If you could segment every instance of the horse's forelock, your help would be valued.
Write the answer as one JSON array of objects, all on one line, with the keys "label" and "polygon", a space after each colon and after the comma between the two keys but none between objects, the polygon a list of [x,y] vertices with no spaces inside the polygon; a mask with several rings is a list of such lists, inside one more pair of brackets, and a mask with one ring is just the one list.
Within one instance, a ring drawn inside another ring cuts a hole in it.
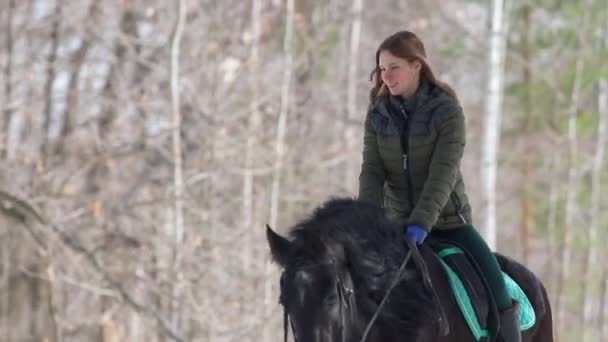
[{"label": "horse's forelock", "polygon": [[369,283],[369,287],[373,289],[387,285],[387,273],[395,270],[398,266],[398,259],[405,255],[405,249],[399,238],[399,229],[385,217],[382,209],[353,199],[342,199],[338,198],[329,201],[315,210],[311,216],[294,227],[290,234],[299,250],[298,257],[300,263],[305,261],[318,263],[333,261],[346,264],[349,269],[358,280]]}]

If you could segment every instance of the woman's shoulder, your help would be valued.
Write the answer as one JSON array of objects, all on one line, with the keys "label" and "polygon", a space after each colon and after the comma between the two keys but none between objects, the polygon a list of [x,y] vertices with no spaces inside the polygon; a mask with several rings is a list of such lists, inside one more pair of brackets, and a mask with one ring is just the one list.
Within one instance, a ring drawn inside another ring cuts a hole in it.
[{"label": "woman's shoulder", "polygon": [[427,103],[425,105],[427,113],[428,112],[434,117],[441,119],[453,116],[459,116],[463,115],[463,110],[460,104],[450,95],[444,90],[437,86],[433,86],[430,92]]},{"label": "woman's shoulder", "polygon": [[384,95],[378,97],[374,102],[370,104],[368,110],[368,114],[375,112],[382,115],[389,117],[393,115],[399,110],[399,100],[394,96],[388,95]]},{"label": "woman's shoulder", "polygon": [[375,131],[383,135],[398,135],[398,125],[396,121],[398,117],[395,113],[399,105],[395,101],[392,96],[381,96],[374,103],[369,106],[366,120]]}]

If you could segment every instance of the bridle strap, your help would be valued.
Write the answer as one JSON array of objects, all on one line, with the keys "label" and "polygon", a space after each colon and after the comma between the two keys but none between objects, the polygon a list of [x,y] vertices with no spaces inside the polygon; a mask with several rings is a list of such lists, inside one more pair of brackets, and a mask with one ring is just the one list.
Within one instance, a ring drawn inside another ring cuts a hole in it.
[{"label": "bridle strap", "polygon": [[[446,313],[432,284],[428,269],[415,243],[406,238],[409,249],[391,283],[374,314],[368,323],[362,336],[359,342],[365,342],[374,324],[393,290],[400,281],[404,271],[409,261],[413,256],[415,264],[420,270],[422,274],[424,286],[431,292],[434,304],[439,311],[437,319],[439,326],[439,330],[440,336],[446,336],[449,332],[449,326]],[[340,321],[340,339],[345,342],[344,325],[344,306],[349,306],[351,293],[349,293],[348,303],[344,293],[346,289],[344,288],[341,277],[338,275],[338,286]],[[284,342],[288,342],[288,331],[289,317],[286,310],[284,310]],[[297,337],[292,324],[291,326],[294,337],[294,341],[297,342]]]},{"label": "bridle strap", "polygon": [[337,288],[339,304],[340,322],[340,339],[342,342],[346,342],[346,336],[344,333],[345,322],[344,311],[344,307],[349,308],[352,310],[353,308],[352,298],[353,290],[345,287],[339,272],[338,270],[338,277]]},{"label": "bridle strap", "polygon": [[338,276],[337,290],[338,292],[339,309],[340,321],[340,329],[339,327],[340,334],[340,338],[341,342],[345,342],[344,331],[344,324],[345,326],[344,317],[344,313],[345,299],[343,295],[343,287],[342,282],[340,276]]},{"label": "bridle strap", "polygon": [[[286,309],[284,309],[283,319],[284,337],[284,342],[288,342],[288,332],[289,334],[288,325],[288,315]],[[295,332],[294,334],[294,340],[295,338]]]}]

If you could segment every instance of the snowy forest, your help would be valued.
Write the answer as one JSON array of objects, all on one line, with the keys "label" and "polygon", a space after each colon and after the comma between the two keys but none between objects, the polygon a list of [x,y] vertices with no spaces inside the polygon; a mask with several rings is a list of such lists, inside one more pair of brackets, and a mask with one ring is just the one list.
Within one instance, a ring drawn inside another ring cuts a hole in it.
[{"label": "snowy forest", "polygon": [[264,228],[266,223],[282,234],[331,197],[356,197],[361,166],[364,122],[369,102],[370,79],[379,42],[396,31],[411,30],[424,40],[428,58],[438,78],[456,89],[466,116],[467,140],[462,170],[476,225],[493,249],[525,264],[539,276],[547,288],[553,309],[554,331],[558,341],[608,341],[608,209],[606,156],[608,107],[608,0],[271,0],[1,0],[0,11],[0,341],[115,341],[277,341],[283,338],[283,310],[278,301],[279,267],[271,261]]}]

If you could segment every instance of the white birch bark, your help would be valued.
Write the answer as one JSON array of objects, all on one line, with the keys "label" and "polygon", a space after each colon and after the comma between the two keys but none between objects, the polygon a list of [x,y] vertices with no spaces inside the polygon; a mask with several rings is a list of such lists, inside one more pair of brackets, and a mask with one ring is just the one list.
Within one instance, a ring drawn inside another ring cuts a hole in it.
[{"label": "white birch bark", "polygon": [[[581,325],[583,333],[583,342],[592,341],[593,336],[591,326],[588,330],[586,325],[591,322],[595,307],[593,286],[596,275],[594,268],[597,264],[598,248],[598,241],[600,225],[600,214],[601,192],[602,188],[601,177],[604,164],[606,141],[606,123],[608,114],[606,100],[606,78],[604,77],[598,81],[598,86],[597,105],[599,121],[598,126],[595,153],[593,161],[591,195],[591,202],[590,215],[591,221],[587,231],[587,238],[588,248],[586,251],[586,257],[583,277],[583,312]],[[600,36],[600,41],[599,48],[602,48],[604,37],[608,36],[604,30]]]},{"label": "white birch bark", "polygon": [[[246,144],[245,165],[243,187],[243,228],[250,231],[253,220],[253,191],[254,177],[253,162],[255,155],[255,142],[257,138],[256,133],[260,126],[261,122],[261,114],[259,108],[260,103],[259,86],[259,54],[262,6],[264,0],[253,0],[252,7],[252,42],[250,62],[251,67],[250,80],[250,85],[252,96],[251,100],[248,133]],[[247,253],[243,253],[243,269],[247,271],[251,263],[251,242],[247,233],[246,249]]]},{"label": "white birch bark", "polygon": [[501,120],[501,110],[503,99],[504,64],[506,48],[508,13],[507,9],[509,0],[492,0],[490,43],[487,65],[487,82],[485,106],[484,131],[482,146],[482,154],[481,169],[483,189],[482,194],[482,204],[485,217],[484,226],[485,238],[491,249],[496,249],[496,179]]},{"label": "white birch bark", "polygon": [[47,77],[44,92],[44,107],[43,122],[41,134],[40,151],[41,159],[45,164],[50,140],[50,126],[53,114],[54,106],[53,96],[54,92],[53,90],[55,81],[57,77],[57,62],[60,44],[60,28],[62,9],[62,2],[57,0],[55,4],[53,23],[50,34],[51,46],[49,54],[47,58],[47,66],[46,73]]},{"label": "white birch bark", "polygon": [[[2,111],[2,139],[0,150],[0,155],[4,152],[9,160],[14,157],[16,144],[11,144],[11,139],[13,115],[12,91],[13,35],[13,18],[15,7],[15,0],[9,0],[6,12],[5,40],[6,58],[6,63],[3,70],[4,78],[4,104],[1,109]],[[10,339],[9,326],[10,299],[11,295],[10,286],[10,275],[13,271],[12,270],[11,254],[9,248],[3,245],[1,253],[2,259],[1,285],[4,290],[1,295],[0,306],[0,338],[7,341]],[[9,236],[7,232],[8,227],[4,218],[0,218],[0,222],[3,226],[2,231],[3,235]],[[4,175],[0,180],[4,183]]]},{"label": "white birch bark", "polygon": [[183,213],[183,169],[181,136],[182,116],[180,109],[179,75],[180,67],[179,61],[180,57],[180,45],[185,22],[186,10],[186,0],[178,0],[176,4],[177,10],[177,16],[171,40],[170,73],[171,102],[172,114],[172,137],[174,172],[174,227],[175,241],[173,261],[173,266],[177,276],[173,288],[172,310],[173,326],[174,330],[179,330],[180,304],[180,295],[183,278],[181,266],[182,260],[182,250],[185,231]]},{"label": "white birch bark", "polygon": [[526,4],[521,8],[523,21],[522,48],[521,53],[523,61],[523,82],[525,85],[525,92],[523,100],[523,105],[525,117],[522,127],[522,131],[523,135],[522,140],[524,146],[523,157],[523,161],[521,165],[521,207],[522,213],[520,242],[522,253],[522,262],[527,265],[530,247],[530,238],[533,225],[534,202],[532,198],[533,170],[532,161],[534,157],[532,144],[530,141],[531,124],[533,115],[532,96],[531,45],[530,47],[531,8],[531,4]]},{"label": "white birch bark", "polygon": [[3,86],[4,90],[4,105],[1,109],[3,113],[0,121],[2,130],[0,133],[2,140],[0,143],[5,146],[0,146],[0,153],[12,157],[15,153],[9,150],[10,142],[10,128],[14,110],[12,100],[12,82],[13,60],[13,18],[15,7],[15,0],[9,0],[8,4],[8,8],[6,12],[6,19],[5,34],[6,38],[5,42],[6,54],[6,60],[3,72],[4,76],[4,82]]},{"label": "white birch bark", "polygon": [[[0,302],[0,307],[1,321],[2,325],[0,325],[1,331],[0,336],[3,340],[8,341],[10,340],[9,326],[10,318],[9,320],[10,306],[10,298],[12,293],[8,289],[10,289],[10,276],[11,272],[13,272],[11,256],[11,251],[7,248],[3,247],[1,252],[2,258],[2,285],[4,289],[7,289],[1,294],[2,298]],[[0,219],[0,223],[8,222],[4,218]],[[2,232],[5,233],[9,236],[6,231]]]},{"label": "white birch bark", "polygon": [[[252,5],[252,41],[250,63],[251,67],[250,80],[251,98],[247,137],[245,151],[245,160],[242,201],[243,219],[242,228],[244,231],[243,237],[242,266],[243,273],[248,280],[249,275],[253,276],[252,268],[254,256],[254,246],[258,239],[253,233],[259,231],[260,235],[259,241],[263,241],[263,229],[257,230],[258,226],[253,224],[254,170],[254,160],[256,151],[255,142],[258,137],[257,133],[260,128],[261,122],[259,84],[259,56],[262,8],[264,0],[253,0]],[[248,286],[243,288],[240,300],[241,312],[244,317],[244,326],[252,326],[255,322],[256,317],[252,309],[256,307],[256,303],[253,303],[249,300],[253,295]]]},{"label": "white birch bark", "polygon": [[54,269],[52,264],[48,257],[49,256],[44,256],[45,272],[48,278],[45,282],[48,310],[48,314],[50,319],[50,323],[51,327],[49,332],[55,341],[63,341],[63,335],[61,327],[59,323],[59,316],[58,314],[59,306],[55,297],[55,282],[56,282]]},{"label": "white birch bark", "polygon": [[[606,303],[608,303],[607,289],[608,287],[608,264],[604,262],[601,267],[602,276],[600,278],[600,285],[597,324],[595,330],[599,332],[598,341],[602,341],[608,339],[608,328],[604,318],[608,315],[606,311]],[[603,120],[603,134],[606,135],[606,121],[608,118],[608,79],[606,75],[608,67],[603,63],[604,76],[598,81],[598,113]],[[608,47],[608,7],[604,6],[604,25],[600,35],[601,45],[604,52]],[[599,223],[600,225],[599,197],[601,193],[598,188],[598,206],[593,206],[593,210],[597,210],[591,219],[595,221],[596,229],[600,230]],[[604,231],[604,236],[600,238],[605,242],[603,245],[604,247],[608,241],[608,235]],[[601,148],[605,149],[606,137],[604,137],[604,142]],[[591,260],[593,263],[595,260]]]},{"label": "white birch bark", "polygon": [[275,141],[275,159],[273,171],[273,177],[271,197],[271,203],[270,222],[271,226],[276,227],[278,220],[278,215],[280,195],[281,171],[282,171],[285,151],[285,139],[287,124],[287,119],[289,103],[289,98],[293,59],[291,46],[293,37],[293,27],[294,5],[293,0],[288,0],[287,3],[286,16],[287,14],[284,42],[284,68],[282,81],[280,110],[277,122],[277,133]]},{"label": "white birch bark", "polygon": [[[363,0],[354,0],[352,6],[352,20],[350,42],[350,50],[348,66],[347,96],[348,116],[345,133],[346,148],[346,152],[348,156],[354,155],[355,136],[356,130],[351,123],[355,120],[358,114],[357,99],[357,74],[362,20]],[[357,167],[351,162],[352,158],[346,158],[345,167],[346,167],[344,188],[347,193],[352,193],[356,187],[356,183]]]},{"label": "white birch bark", "polygon": [[[598,134],[596,145],[596,151],[594,156],[593,165],[591,195],[591,208],[590,213],[591,221],[587,231],[587,237],[588,249],[586,252],[586,265],[584,269],[583,282],[583,292],[584,296],[583,305],[584,312],[583,317],[583,327],[591,321],[594,308],[593,291],[591,291],[594,277],[594,265],[597,265],[598,245],[600,214],[599,208],[601,199],[601,175],[604,164],[604,160],[606,140],[606,116],[605,101],[606,91],[605,80],[601,80],[600,83],[605,83],[600,86],[604,93],[599,95],[598,103],[602,102],[603,108],[598,113],[599,115]],[[583,341],[590,341],[588,333],[592,331],[586,329],[582,330],[586,332]]]},{"label": "white birch bark", "polygon": [[[557,294],[556,309],[557,313],[556,326],[563,322],[567,310],[564,304],[565,290],[565,283],[570,275],[570,267],[572,250],[569,245],[573,239],[573,235],[576,230],[574,219],[576,208],[577,185],[578,169],[577,171],[578,157],[577,126],[576,121],[579,108],[581,85],[583,75],[584,61],[582,53],[576,54],[575,72],[568,112],[568,176],[566,192],[565,215],[564,221],[565,225],[565,229],[562,250],[560,257],[560,276],[558,280],[558,286],[559,290]],[[582,18],[581,29],[579,32],[579,42],[581,47],[580,51],[584,51],[585,43],[586,40],[584,35],[587,30],[587,25],[589,21],[589,10],[590,0],[586,0],[584,6],[585,10]]]},{"label": "white birch bark", "polygon": [[[608,297],[606,294],[606,288],[608,288],[608,266],[606,263],[602,263],[603,271],[603,276],[599,279],[602,283],[602,291],[600,291],[599,303],[599,307],[598,309],[599,313],[598,317],[599,327],[596,331],[600,331],[600,335],[598,340],[605,340],[608,336],[608,328],[604,322],[604,317],[608,316],[606,309],[606,303],[608,303]],[[606,122],[608,114],[608,79],[604,78],[600,82],[598,98],[599,112],[604,121],[603,124],[604,144],[601,148],[605,149]],[[599,203],[597,205],[594,203],[593,209],[597,210],[592,218],[595,223],[596,234],[598,234],[597,230],[599,229]],[[597,257],[597,250],[594,248],[596,255],[588,260],[588,262],[594,263]],[[604,241],[608,241],[608,234],[604,236]],[[601,193],[598,188],[598,196],[597,200],[599,201],[599,194]],[[608,33],[603,33],[607,36],[608,36]],[[591,317],[587,317],[588,320]]]},{"label": "white birch bark", "polygon": [[[556,264],[555,259],[557,255],[557,247],[559,244],[559,236],[557,226],[557,221],[558,203],[560,191],[561,180],[558,176],[558,166],[561,162],[560,154],[555,148],[551,156],[550,169],[551,170],[549,190],[549,204],[547,229],[549,238],[549,254],[548,258],[549,266],[549,271],[546,276],[553,280],[554,280],[553,276],[558,273],[553,271],[560,266]],[[550,281],[547,285],[549,293],[553,293],[554,289],[556,288],[555,281]]]},{"label": "white birch bark", "polygon": [[[292,49],[294,14],[294,0],[286,0],[286,14],[284,44],[284,64],[281,93],[281,99],[280,110],[277,123],[277,133],[275,143],[275,157],[271,195],[270,225],[276,229],[278,221],[278,213],[280,202],[280,188],[285,150],[285,138],[287,126],[287,118],[289,106],[289,101],[290,87],[292,75],[292,64],[293,62]],[[271,331],[272,321],[268,319],[272,309],[273,303],[276,303],[272,286],[276,281],[275,277],[272,277],[272,266],[270,263],[270,254],[265,259],[265,278],[264,301],[263,306],[264,310],[264,314],[262,318],[264,321],[263,341],[269,341],[273,340]]]}]

